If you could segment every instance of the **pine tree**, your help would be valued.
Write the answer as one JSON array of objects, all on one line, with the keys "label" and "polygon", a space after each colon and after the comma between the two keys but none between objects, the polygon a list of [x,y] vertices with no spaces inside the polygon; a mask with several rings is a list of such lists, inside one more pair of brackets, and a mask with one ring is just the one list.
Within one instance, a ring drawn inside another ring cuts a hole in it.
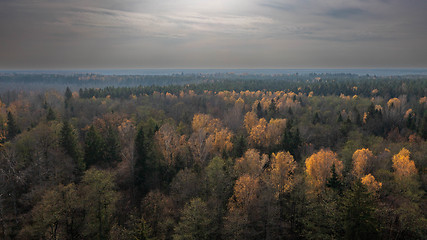
[{"label": "pine tree", "polygon": [[61,133],[60,143],[66,154],[68,154],[74,161],[76,165],[79,172],[81,172],[85,169],[85,165],[82,158],[82,154],[79,146],[78,139],[71,125],[68,121],[64,121],[61,130],[60,135]]},{"label": "pine tree", "polygon": [[257,106],[256,111],[258,118],[264,117],[262,116],[264,115],[262,109],[260,102],[258,102]]},{"label": "pine tree", "polygon": [[52,108],[50,106],[47,111],[46,120],[48,121],[52,121],[56,119],[56,115]]},{"label": "pine tree", "polygon": [[68,108],[69,102],[72,97],[72,93],[69,87],[67,87],[65,93],[65,99],[64,104],[65,102],[65,108]]},{"label": "pine tree", "polygon": [[422,138],[427,139],[427,114],[424,115],[426,116],[424,116],[419,128],[419,133]]},{"label": "pine tree", "polygon": [[135,180],[136,185],[140,187],[142,189],[142,193],[145,194],[147,191],[145,184],[147,176],[148,171],[146,163],[147,155],[146,141],[145,138],[144,128],[141,126],[138,130],[135,140],[135,148],[134,146],[136,158],[135,169],[135,176],[136,182]]},{"label": "pine tree", "polygon": [[339,123],[343,122],[342,116],[340,112],[339,115],[337,119],[338,124]]},{"label": "pine tree", "polygon": [[342,188],[343,186],[341,181],[340,180],[336,171],[335,163],[334,163],[331,168],[331,172],[332,174],[331,178],[328,179],[326,185],[327,187],[331,188],[339,193],[343,192],[342,191]]},{"label": "pine tree", "polygon": [[319,114],[317,111],[314,116],[312,121],[313,125],[314,125],[320,122],[321,121],[320,118]]},{"label": "pine tree", "polygon": [[89,129],[88,133],[86,134],[85,145],[85,154],[84,158],[85,162],[88,167],[100,161],[104,160],[103,152],[104,146],[104,142],[99,133],[95,128],[93,124]]},{"label": "pine tree", "polygon": [[244,153],[246,149],[246,143],[245,139],[243,135],[240,135],[235,138],[235,142],[233,144],[233,152],[232,156],[235,158],[241,157]]},{"label": "pine tree", "polygon": [[274,99],[272,99],[269,105],[267,113],[267,119],[270,119],[275,117],[277,112],[276,109],[276,101],[275,103]]},{"label": "pine tree", "polygon": [[8,112],[7,117],[7,132],[6,139],[9,141],[13,139],[14,137],[20,133],[20,131],[15,121],[14,117],[11,112]]},{"label": "pine tree", "polygon": [[284,132],[282,136],[281,149],[287,151],[288,151],[293,155],[296,160],[300,159],[299,149],[302,143],[299,130],[298,127],[293,133],[292,128],[292,121],[288,121]]},{"label": "pine tree", "polygon": [[359,180],[353,185],[351,190],[346,192],[343,198],[342,204],[344,221],[345,239],[352,239],[356,240],[369,239],[375,239],[378,237],[377,228],[377,223],[374,217],[374,213],[375,207],[374,202],[372,197],[363,184]]},{"label": "pine tree", "polygon": [[120,145],[118,137],[117,131],[115,131],[111,125],[107,129],[107,135],[105,141],[104,157],[104,161],[108,164],[114,163],[115,162],[120,161]]}]

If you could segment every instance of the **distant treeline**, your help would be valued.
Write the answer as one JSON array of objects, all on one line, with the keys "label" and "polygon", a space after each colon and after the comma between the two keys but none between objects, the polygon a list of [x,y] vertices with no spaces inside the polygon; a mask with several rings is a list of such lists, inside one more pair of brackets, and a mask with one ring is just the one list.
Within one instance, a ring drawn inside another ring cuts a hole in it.
[{"label": "distant treeline", "polygon": [[[132,95],[149,95],[155,92],[177,94],[182,91],[192,90],[199,94],[206,90],[215,92],[224,91],[234,91],[238,92],[247,90],[252,91],[262,90],[275,91],[287,90],[295,92],[309,93],[313,91],[317,95],[359,95],[365,97],[375,96],[379,94],[389,98],[397,97],[411,93],[409,97],[415,97],[419,98],[425,96],[427,89],[427,78],[419,76],[403,77],[383,77],[379,78],[367,76],[360,76],[348,74],[312,74],[301,77],[297,75],[283,76],[271,76],[260,79],[242,78],[242,76],[237,76],[233,79],[214,79],[207,81],[201,81],[196,83],[183,85],[163,85],[158,84],[149,86],[109,87],[101,88],[88,88],[80,89],[79,93],[81,98],[104,97],[109,96],[113,98],[126,98]],[[372,93],[372,89],[378,90]]]}]

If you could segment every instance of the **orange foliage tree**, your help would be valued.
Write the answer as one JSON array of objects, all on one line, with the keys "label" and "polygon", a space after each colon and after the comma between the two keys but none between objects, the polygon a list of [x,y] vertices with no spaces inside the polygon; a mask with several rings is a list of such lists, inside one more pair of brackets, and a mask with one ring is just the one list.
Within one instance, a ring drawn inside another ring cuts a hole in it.
[{"label": "orange foliage tree", "polygon": [[325,150],[323,149],[307,158],[305,163],[306,167],[306,172],[308,176],[310,184],[314,187],[318,189],[324,187],[327,181],[332,175],[331,169],[333,164],[335,164],[335,168],[337,175],[341,176],[342,171],[343,167],[343,163],[337,159],[337,154],[330,150]]},{"label": "orange foliage tree", "polygon": [[276,197],[278,194],[288,192],[293,186],[293,175],[297,166],[297,164],[294,160],[293,156],[288,152],[280,152],[276,153],[273,153],[271,159],[271,167],[269,176],[270,180],[269,182],[273,187],[276,191]]},{"label": "orange foliage tree", "polygon": [[367,187],[368,191],[372,193],[376,193],[382,187],[382,183],[377,181],[376,181],[374,176],[370,174],[368,174],[361,178],[361,183],[365,185]]},{"label": "orange foliage tree", "polygon": [[258,118],[255,112],[247,112],[244,118],[244,125],[248,133],[250,133],[251,129],[256,125],[258,124]]},{"label": "orange foliage tree", "polygon": [[263,118],[261,118],[255,126],[250,130],[249,135],[249,141],[252,146],[261,146],[265,144],[265,137],[267,126],[267,121]]},{"label": "orange foliage tree", "polygon": [[258,193],[260,185],[258,178],[246,174],[238,178],[234,187],[234,193],[232,198],[230,198],[229,206],[230,212],[238,209],[243,209],[248,210],[257,198]]},{"label": "orange foliage tree", "polygon": [[417,169],[416,169],[414,161],[410,160],[410,151],[403,147],[399,153],[394,155],[392,159],[393,164],[394,174],[397,179],[400,179],[413,176],[413,175],[417,174]]}]

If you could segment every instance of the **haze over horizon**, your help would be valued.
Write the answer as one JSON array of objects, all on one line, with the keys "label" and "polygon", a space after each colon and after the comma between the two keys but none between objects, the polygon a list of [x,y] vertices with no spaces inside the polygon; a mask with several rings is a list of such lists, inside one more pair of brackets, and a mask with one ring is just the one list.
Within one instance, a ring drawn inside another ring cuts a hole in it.
[{"label": "haze over horizon", "polygon": [[231,68],[427,68],[427,13],[427,1],[419,0],[320,0],[215,0],[77,0],[70,2],[55,0],[1,0],[0,8],[0,69],[49,69],[168,68],[208,68],[212,69]]}]

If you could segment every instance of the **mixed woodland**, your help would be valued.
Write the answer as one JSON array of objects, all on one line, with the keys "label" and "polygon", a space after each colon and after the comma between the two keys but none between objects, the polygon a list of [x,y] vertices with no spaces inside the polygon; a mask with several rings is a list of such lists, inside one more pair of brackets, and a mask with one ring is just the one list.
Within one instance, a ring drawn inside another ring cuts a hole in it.
[{"label": "mixed woodland", "polygon": [[[188,74],[165,76],[105,76],[84,74],[64,75],[34,74],[2,74],[0,80],[0,239],[198,239],[425,239],[427,232],[427,79],[423,76],[406,76],[384,77],[343,74],[269,75],[203,74]],[[32,89],[20,89],[20,85],[37,86]]]}]

